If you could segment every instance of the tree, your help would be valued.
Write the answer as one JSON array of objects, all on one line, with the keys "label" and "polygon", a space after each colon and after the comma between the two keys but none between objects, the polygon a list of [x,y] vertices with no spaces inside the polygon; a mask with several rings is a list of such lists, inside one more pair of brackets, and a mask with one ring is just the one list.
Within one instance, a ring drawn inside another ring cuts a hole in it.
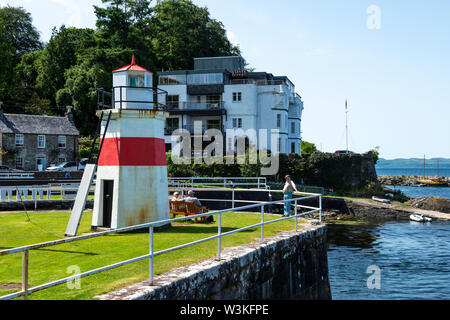
[{"label": "tree", "polygon": [[38,73],[36,80],[35,89],[42,98],[49,99],[54,106],[56,103],[56,92],[64,87],[66,81],[65,72],[77,63],[77,56],[84,53],[83,51],[96,45],[94,30],[90,29],[67,28],[63,25],[58,31],[55,27],[51,38],[47,46],[42,52],[39,58],[36,62]]},{"label": "tree", "polygon": [[151,5],[152,0],[102,0],[103,4],[108,4],[106,8],[94,6],[94,10],[97,17],[97,34],[100,47],[114,49],[132,49],[135,54],[140,57],[140,63],[151,69],[155,69],[153,49],[151,43],[151,21],[154,11]]},{"label": "tree", "polygon": [[304,154],[310,154],[314,153],[318,151],[314,143],[311,143],[306,141],[302,141],[301,144],[301,153]]},{"label": "tree", "polygon": [[193,58],[198,57],[240,55],[240,49],[232,45],[226,36],[226,32],[221,22],[210,18],[207,8],[202,8],[195,5],[189,0],[169,1],[167,0],[162,2],[154,7],[155,14],[152,20],[151,28],[152,34],[152,45],[155,53],[158,68],[168,70],[193,69]]},{"label": "tree", "polygon": [[95,131],[98,120],[95,113],[97,106],[97,88],[104,88],[107,92],[112,90],[112,70],[128,61],[131,55],[131,51],[126,49],[108,49],[92,48],[78,55],[77,63],[67,70],[65,74],[66,81],[63,87],[56,92],[56,101],[57,105],[63,107],[71,104],[74,108],[74,119],[78,129],[82,135],[92,135]]},{"label": "tree", "polygon": [[34,51],[42,48],[42,44],[40,41],[40,37],[39,33],[32,23],[32,18],[30,13],[26,12],[23,8],[6,6],[6,7],[0,9],[0,25],[4,25],[8,36],[12,42],[15,49],[15,52],[19,57],[25,53]]},{"label": "tree", "polygon": [[13,45],[8,36],[6,32],[6,28],[0,24],[0,62],[1,60],[0,67],[0,100],[3,100],[7,93],[10,88],[12,77],[13,71],[14,49]]}]

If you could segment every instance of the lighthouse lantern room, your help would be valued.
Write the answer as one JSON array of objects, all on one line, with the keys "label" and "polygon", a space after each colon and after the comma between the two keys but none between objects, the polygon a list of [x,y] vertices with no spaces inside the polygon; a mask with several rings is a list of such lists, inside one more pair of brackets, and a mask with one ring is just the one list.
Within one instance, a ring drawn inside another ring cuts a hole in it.
[{"label": "lighthouse lantern room", "polygon": [[155,108],[154,97],[161,96],[153,86],[153,73],[137,65],[133,56],[131,64],[113,71],[113,83],[112,104],[110,108],[97,111],[97,115],[103,119],[110,118],[110,121],[102,121],[101,132],[103,139],[98,161],[93,219],[92,224],[93,229],[104,228],[120,228],[169,219],[168,184],[164,135],[164,127],[168,114],[160,108]]}]

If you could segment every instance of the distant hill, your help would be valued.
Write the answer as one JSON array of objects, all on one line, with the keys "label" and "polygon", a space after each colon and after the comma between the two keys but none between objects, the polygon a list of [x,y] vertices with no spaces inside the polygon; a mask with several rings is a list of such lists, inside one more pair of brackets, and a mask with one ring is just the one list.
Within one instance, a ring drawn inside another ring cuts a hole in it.
[{"label": "distant hill", "polygon": [[[375,167],[379,169],[400,168],[423,168],[423,159],[418,158],[402,159],[403,158],[398,159],[388,160],[381,158],[380,157]],[[430,159],[426,159],[426,168],[437,168],[437,162],[439,159],[439,168],[446,169],[450,169],[450,159],[442,158],[434,158]]]}]

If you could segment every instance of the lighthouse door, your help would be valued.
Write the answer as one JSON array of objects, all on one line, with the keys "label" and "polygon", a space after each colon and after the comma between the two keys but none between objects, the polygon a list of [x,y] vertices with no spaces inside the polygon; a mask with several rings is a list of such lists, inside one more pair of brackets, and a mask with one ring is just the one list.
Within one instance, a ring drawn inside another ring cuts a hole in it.
[{"label": "lighthouse door", "polygon": [[112,227],[111,226],[112,217],[113,195],[114,181],[112,180],[104,180],[103,183],[103,190],[104,188],[103,197],[103,227],[108,228]]}]

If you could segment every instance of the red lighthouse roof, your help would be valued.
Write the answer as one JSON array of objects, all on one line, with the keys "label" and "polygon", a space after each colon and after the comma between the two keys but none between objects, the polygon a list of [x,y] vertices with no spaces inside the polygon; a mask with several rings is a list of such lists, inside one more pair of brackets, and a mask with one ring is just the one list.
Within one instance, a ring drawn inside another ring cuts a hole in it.
[{"label": "red lighthouse roof", "polygon": [[114,69],[113,73],[125,71],[144,71],[152,74],[154,73],[138,65],[136,65],[135,61],[135,57],[133,53],[131,64],[115,70]]}]

